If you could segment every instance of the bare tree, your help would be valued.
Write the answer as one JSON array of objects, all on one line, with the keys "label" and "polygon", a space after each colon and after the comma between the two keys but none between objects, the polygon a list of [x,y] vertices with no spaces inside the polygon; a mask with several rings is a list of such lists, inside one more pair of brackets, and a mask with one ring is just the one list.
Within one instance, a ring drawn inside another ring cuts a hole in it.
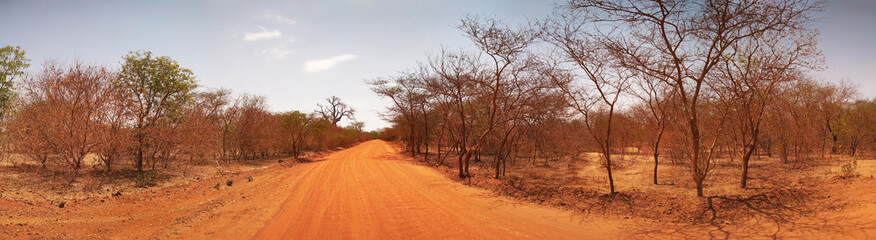
[{"label": "bare tree", "polygon": [[419,146],[426,142],[424,137],[420,137],[428,134],[428,129],[424,126],[420,129],[420,125],[428,125],[425,121],[427,113],[426,107],[427,99],[427,95],[421,84],[418,80],[415,74],[407,73],[402,76],[391,79],[377,79],[366,82],[372,86],[371,90],[383,97],[387,97],[393,102],[394,106],[390,108],[386,117],[390,119],[400,117],[403,122],[402,124],[408,129],[407,148],[414,158],[418,152]]},{"label": "bare tree", "polygon": [[[650,0],[616,1],[576,0],[569,3],[569,9],[582,12],[600,23],[610,24],[618,29],[606,32],[623,62],[629,69],[665,80],[675,91],[685,117],[687,150],[692,178],[696,185],[697,195],[702,196],[703,182],[708,174],[715,144],[704,144],[701,103],[707,94],[709,82],[717,80],[714,69],[726,59],[727,50],[745,40],[769,32],[780,32],[799,27],[809,22],[811,14],[821,8],[822,3],[805,0],[759,1],[672,1]],[[717,139],[722,127],[715,127],[715,134],[709,134]]]},{"label": "bare tree", "polygon": [[269,157],[279,144],[278,137],[289,137],[284,132],[281,124],[279,118],[273,115],[267,110],[266,99],[261,96],[245,94],[235,100],[233,107],[238,114],[232,121],[233,128],[230,134],[230,146],[232,150],[231,157],[239,160],[246,159],[263,159]]},{"label": "bare tree", "polygon": [[876,142],[876,125],[872,124],[876,121],[876,99],[871,100],[859,100],[853,103],[848,109],[846,114],[844,116],[842,121],[846,123],[843,132],[843,140],[848,145],[850,157],[854,157],[861,152],[863,146],[873,146]]},{"label": "bare tree", "polygon": [[45,64],[42,72],[34,78],[28,79],[24,85],[24,106],[30,110],[25,111],[19,120],[28,122],[23,124],[26,132],[30,132],[34,137],[25,139],[37,142],[28,144],[34,145],[34,150],[44,164],[48,157],[57,157],[76,173],[82,168],[84,159],[86,155],[93,152],[101,145],[106,143],[100,141],[102,119],[107,112],[109,94],[113,90],[111,86],[114,79],[112,73],[101,67],[87,66],[77,62],[68,68],[50,62]]},{"label": "bare tree", "polygon": [[469,16],[462,20],[459,28],[488,59],[482,62],[477,55],[463,52],[451,53],[444,51],[430,60],[428,66],[424,66],[425,71],[433,74],[424,78],[428,91],[433,94],[440,108],[449,110],[450,117],[445,119],[456,118],[451,123],[460,153],[458,158],[459,178],[465,178],[470,176],[469,168],[471,156],[481,150],[490,135],[498,125],[506,121],[508,110],[502,103],[504,94],[520,90],[513,87],[528,80],[523,78],[514,78],[510,72],[514,72],[533,67],[531,59],[526,53],[526,49],[538,36],[536,31],[529,27],[511,29],[494,19],[483,19]]},{"label": "bare tree", "polygon": [[227,89],[212,89],[208,90],[203,90],[193,93],[194,100],[189,108],[189,113],[197,115],[203,123],[210,126],[200,135],[206,134],[208,145],[205,145],[204,151],[212,151],[213,155],[218,154],[222,159],[226,158],[225,152],[229,135],[227,130],[231,125],[230,120],[231,110],[231,91]]},{"label": "bare tree", "polygon": [[129,155],[127,150],[134,146],[133,138],[128,124],[131,119],[129,112],[125,108],[126,104],[119,91],[115,89],[103,97],[108,101],[101,120],[101,129],[99,137],[102,144],[95,151],[99,161],[106,166],[106,171],[112,171],[114,166],[125,160]]},{"label": "bare tree", "polygon": [[340,100],[337,96],[333,96],[326,99],[327,105],[316,104],[319,108],[316,112],[326,119],[330,121],[333,125],[337,126],[338,122],[342,120],[343,118],[352,119],[355,112],[355,110],[351,108]]},{"label": "bare tree", "polygon": [[799,28],[782,32],[767,32],[741,41],[736,45],[731,46],[726,58],[718,67],[718,76],[725,81],[716,81],[715,85],[716,91],[724,92],[732,102],[730,123],[734,125],[735,133],[731,135],[742,149],[740,153],[742,169],[740,187],[744,189],[747,185],[750,159],[758,147],[762,124],[765,114],[765,109],[774,105],[773,98],[783,84],[799,79],[802,73],[809,69],[818,67],[818,62],[819,53],[816,48],[816,31]]},{"label": "bare tree", "polygon": [[[565,75],[573,78],[582,77],[587,85],[575,86],[574,81],[565,80],[558,76],[554,77],[555,82],[567,97],[570,107],[583,116],[585,125],[598,146],[608,174],[610,193],[615,193],[614,180],[612,176],[612,150],[615,140],[612,135],[613,123],[615,112],[618,108],[618,100],[629,88],[632,75],[617,64],[611,56],[608,48],[601,36],[591,33],[587,27],[590,22],[574,12],[568,13],[548,20],[544,26],[546,39],[562,51],[566,60],[575,66],[575,74]],[[597,115],[605,112],[605,127],[597,126],[599,120]]]},{"label": "bare tree", "polygon": [[853,87],[823,83],[806,78],[801,78],[790,83],[790,86],[776,89],[777,93],[773,97],[774,107],[766,108],[766,125],[764,130],[769,138],[777,143],[778,153],[783,162],[802,162],[813,158],[812,153],[820,147],[821,151],[819,158],[824,159],[827,151],[826,147],[828,141],[833,142],[833,136],[839,136],[839,131],[831,131],[838,127],[843,110],[843,106],[848,102],[855,93]]},{"label": "bare tree", "polygon": [[651,140],[652,156],[654,161],[653,178],[653,183],[658,185],[658,172],[661,141],[667,129],[670,111],[674,90],[665,84],[666,81],[662,81],[654,78],[648,75],[638,75],[639,79],[636,83],[638,90],[633,93],[641,100],[644,105],[647,112],[647,118],[654,124],[653,137]]}]

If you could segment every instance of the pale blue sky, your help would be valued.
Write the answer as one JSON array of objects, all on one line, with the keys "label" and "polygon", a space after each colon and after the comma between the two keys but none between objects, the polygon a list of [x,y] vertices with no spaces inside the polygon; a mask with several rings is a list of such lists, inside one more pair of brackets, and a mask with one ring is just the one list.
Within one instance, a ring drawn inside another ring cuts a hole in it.
[{"label": "pale blue sky", "polygon": [[[311,111],[325,98],[336,95],[356,109],[357,119],[366,123],[366,130],[388,126],[378,115],[390,102],[373,94],[362,80],[392,75],[411,66],[442,46],[452,47],[467,46],[467,41],[454,27],[465,14],[488,15],[514,22],[546,16],[552,11],[555,1],[393,1],[371,0],[329,1],[167,1],[14,1],[0,0],[0,45],[19,45],[33,61],[30,71],[35,71],[44,60],[55,59],[64,62],[78,59],[91,63],[117,67],[122,56],[132,50],[150,50],[156,54],[170,56],[183,66],[192,69],[204,87],[232,89],[236,93],[248,93],[266,96],[272,111],[300,110]],[[859,91],[866,97],[876,96],[876,0],[830,1],[818,25],[822,30],[821,45],[829,68],[819,75],[828,80],[848,79],[860,86]]]}]

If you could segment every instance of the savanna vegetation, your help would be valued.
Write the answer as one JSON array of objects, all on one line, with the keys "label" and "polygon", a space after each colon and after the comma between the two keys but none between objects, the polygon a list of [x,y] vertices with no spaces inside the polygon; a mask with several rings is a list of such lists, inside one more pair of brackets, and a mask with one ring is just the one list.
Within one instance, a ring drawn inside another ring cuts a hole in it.
[{"label": "savanna vegetation", "polygon": [[[380,133],[385,138],[400,141],[409,154],[431,165],[440,166],[467,183],[480,183],[501,193],[583,210],[603,209],[659,219],[679,213],[677,195],[691,194],[679,218],[716,221],[722,218],[748,214],[784,218],[787,211],[804,206],[789,203],[809,199],[799,192],[816,165],[836,170],[837,177],[855,176],[856,161],[876,153],[876,99],[865,99],[849,84],[819,80],[814,73],[824,68],[813,16],[824,7],[824,2],[803,0],[757,1],[615,1],[573,0],[557,8],[553,15],[514,26],[493,18],[467,16],[457,25],[460,32],[471,40],[471,45],[457,49],[442,48],[411,69],[392,76],[367,80],[374,92],[393,103],[383,116],[393,125]],[[618,170],[626,176],[644,176],[646,180],[635,177],[618,178]],[[759,182],[752,188],[753,174]]]},{"label": "savanna vegetation", "polygon": [[[217,166],[269,159],[299,158],[303,152],[325,151],[347,146],[371,137],[362,131],[363,123],[354,121],[349,127],[338,126],[341,120],[353,120],[353,111],[337,97],[328,98],[325,105],[310,113],[302,111],[270,112],[264,97],[248,94],[234,94],[228,89],[214,89],[198,86],[195,74],[169,57],[153,55],[150,51],[136,51],[124,56],[118,69],[75,61],[70,63],[49,61],[29,72],[30,62],[19,47],[2,47],[2,75],[0,81],[0,104],[2,112],[0,139],[3,170],[48,181],[65,189],[82,179],[131,180],[138,186],[153,186],[158,176],[185,175],[191,166]],[[18,176],[19,180],[31,178]]]},{"label": "savanna vegetation", "polygon": [[[169,57],[136,50],[122,57],[119,68],[84,63],[49,61],[33,68],[23,49],[11,46],[0,48],[0,163],[3,191],[23,191],[14,184],[41,184],[62,195],[73,186],[122,182],[138,187],[155,186],[159,179],[175,176],[189,177],[190,167],[215,167],[221,175],[223,166],[299,160],[315,152],[336,149],[375,137],[398,142],[408,155],[462,182],[488,188],[500,194],[588,213],[595,212],[660,221],[708,223],[724,233],[729,224],[742,232],[763,227],[762,219],[779,226],[796,218],[847,207],[850,203],[831,196],[866,179],[857,168],[876,154],[876,99],[867,99],[850,84],[819,79],[817,73],[825,67],[815,17],[826,3],[818,0],[708,0],[686,1],[638,0],[571,0],[548,15],[516,26],[491,17],[467,16],[456,27],[471,43],[459,48],[441,48],[410,69],[391,76],[365,80],[374,93],[391,103],[382,116],[392,125],[378,132],[363,133],[364,123],[355,121],[355,110],[334,95],[311,110],[270,112],[265,97],[200,86],[195,73]],[[846,227],[794,224],[801,228]],[[234,185],[234,178],[224,178],[226,187]]]}]

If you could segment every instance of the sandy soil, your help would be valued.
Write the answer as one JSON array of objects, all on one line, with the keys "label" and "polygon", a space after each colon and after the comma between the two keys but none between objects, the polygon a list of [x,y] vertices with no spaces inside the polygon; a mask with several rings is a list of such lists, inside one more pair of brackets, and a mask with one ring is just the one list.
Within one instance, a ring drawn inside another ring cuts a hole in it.
[{"label": "sandy soil", "polygon": [[[50,162],[45,169],[40,168],[40,164],[25,156],[19,155],[12,155],[0,161],[0,199],[4,199],[23,202],[40,201],[56,202],[83,200],[97,197],[108,196],[114,193],[130,194],[153,191],[166,188],[186,185],[199,180],[219,176],[231,175],[242,172],[246,172],[269,167],[275,165],[280,161],[294,161],[291,157],[285,156],[268,159],[219,161],[212,159],[180,160],[174,161],[169,168],[159,167],[159,171],[140,173],[151,177],[151,181],[144,178],[138,181],[137,172],[129,166],[114,166],[114,171],[106,172],[105,167],[97,160],[97,156],[90,155],[85,158],[83,168],[78,175],[70,172],[68,166]],[[326,155],[326,152],[307,152],[302,158],[311,159]],[[143,185],[138,187],[138,182]]]},{"label": "sandy soil", "polygon": [[[234,185],[226,186],[229,176],[206,179],[179,186],[116,197],[93,198],[69,202],[62,209],[50,202],[31,201],[27,202],[0,199],[0,239],[31,239],[54,238],[87,239],[414,239],[555,239],[752,238],[764,235],[739,235],[735,225],[704,226],[654,222],[635,218],[627,219],[608,218],[596,215],[584,216],[571,212],[497,196],[491,192],[463,185],[449,179],[434,169],[414,164],[386,142],[373,140],[309,163],[297,164],[286,163],[233,175]],[[845,188],[840,197],[856,200],[853,207],[814,216],[784,227],[778,237],[855,239],[876,238],[876,186],[873,181],[851,180],[835,183]],[[760,234],[765,229],[752,229]]]},{"label": "sandy soil", "polygon": [[[857,157],[857,177],[841,177],[840,165],[852,160],[847,156],[834,155],[824,161],[800,163],[783,163],[778,159],[760,156],[753,160],[748,189],[739,188],[739,163],[726,159],[717,160],[706,185],[706,197],[696,197],[686,168],[682,165],[674,164],[664,158],[660,166],[660,185],[652,184],[653,162],[650,156],[638,155],[622,156],[614,172],[617,194],[609,196],[605,170],[599,164],[597,155],[588,153],[583,160],[551,159],[517,159],[518,164],[510,165],[506,177],[494,179],[494,161],[488,156],[482,156],[483,162],[473,162],[474,177],[467,181],[474,185],[492,190],[498,193],[527,201],[611,220],[619,224],[621,231],[613,237],[628,239],[876,239],[876,162],[873,155]],[[449,166],[435,167],[451,179],[456,175],[455,162],[448,160]]]},{"label": "sandy soil", "polygon": [[[168,188],[158,191],[107,198],[96,198],[67,203],[63,209],[46,202],[27,203],[0,200],[0,238],[128,238],[241,239],[418,239],[427,238],[450,239],[592,239],[612,238],[619,224],[596,219],[584,219],[569,212],[498,197],[486,191],[465,186],[451,181],[432,169],[412,164],[405,160],[387,143],[375,140],[330,155],[320,161],[292,166],[280,165],[247,173],[254,179],[249,183],[243,174],[232,177],[236,183],[226,187],[224,178],[207,179],[183,186]],[[212,188],[217,183],[222,183],[219,190]]]}]

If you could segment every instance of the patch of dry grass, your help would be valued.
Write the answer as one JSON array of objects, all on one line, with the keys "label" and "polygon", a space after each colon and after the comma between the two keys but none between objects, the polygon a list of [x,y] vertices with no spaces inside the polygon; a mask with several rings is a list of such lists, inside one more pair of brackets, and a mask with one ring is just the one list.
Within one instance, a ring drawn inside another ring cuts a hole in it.
[{"label": "patch of dry grass", "polygon": [[[843,185],[834,177],[840,174],[840,165],[848,157],[834,156],[821,162],[797,163],[782,163],[780,159],[763,156],[755,157],[750,164],[748,188],[743,189],[739,187],[741,168],[739,160],[717,159],[705,185],[706,197],[696,197],[693,183],[685,166],[671,163],[667,158],[659,164],[658,185],[653,184],[653,159],[648,155],[627,155],[620,158],[614,168],[615,183],[618,194],[608,194],[608,181],[605,169],[600,165],[596,154],[587,154],[579,159],[518,159],[516,164],[510,164],[504,177],[495,180],[494,163],[489,156],[481,156],[482,162],[472,162],[473,177],[466,179],[458,179],[454,161],[445,161],[446,165],[437,167],[444,175],[471,185],[492,190],[498,194],[575,211],[586,215],[593,214],[618,218],[640,218],[652,221],[697,224],[727,224],[754,221],[767,221],[777,223],[791,222],[798,218],[821,212],[842,209],[853,203],[844,200],[830,197],[836,185]],[[860,181],[868,181],[867,174],[876,171],[876,160],[859,160],[859,171],[863,177]]]}]

